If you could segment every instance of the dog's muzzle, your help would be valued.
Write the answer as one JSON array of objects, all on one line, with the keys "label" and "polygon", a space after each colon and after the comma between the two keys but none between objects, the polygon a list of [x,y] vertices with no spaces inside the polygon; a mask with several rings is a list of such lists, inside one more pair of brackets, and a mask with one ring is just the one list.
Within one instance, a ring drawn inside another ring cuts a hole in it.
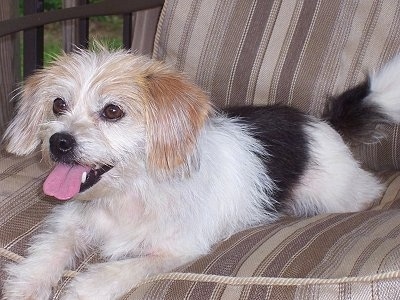
[{"label": "dog's muzzle", "polygon": [[51,157],[56,163],[56,165],[50,173],[44,183],[43,188],[45,195],[53,196],[60,200],[68,200],[75,196],[75,195],[88,189],[94,185],[100,180],[102,175],[110,170],[114,166],[106,165],[102,165],[99,167],[88,166],[79,162],[76,157],[75,153],[77,145],[75,138],[71,134],[64,132],[60,132],[52,135],[49,140],[49,144]]}]

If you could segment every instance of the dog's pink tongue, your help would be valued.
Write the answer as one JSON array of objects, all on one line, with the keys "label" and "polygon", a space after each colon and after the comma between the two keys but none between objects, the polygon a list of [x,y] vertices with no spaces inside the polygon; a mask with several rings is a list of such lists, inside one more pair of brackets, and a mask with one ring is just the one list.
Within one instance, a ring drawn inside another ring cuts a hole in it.
[{"label": "dog's pink tongue", "polygon": [[72,166],[63,164],[57,164],[55,168],[51,172],[48,176],[43,185],[43,190],[46,195],[53,196],[60,200],[66,200],[70,199],[79,193],[82,177],[83,172],[89,172],[90,168],[85,166],[77,165]]}]

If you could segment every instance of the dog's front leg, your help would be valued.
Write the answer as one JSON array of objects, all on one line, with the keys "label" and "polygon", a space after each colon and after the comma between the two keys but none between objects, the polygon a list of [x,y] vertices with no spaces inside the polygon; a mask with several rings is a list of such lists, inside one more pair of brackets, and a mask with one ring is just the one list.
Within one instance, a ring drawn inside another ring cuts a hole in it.
[{"label": "dog's front leg", "polygon": [[3,291],[3,297],[6,299],[33,299],[37,300],[50,298],[52,288],[60,279],[64,270],[72,265],[74,261],[76,252],[83,250],[83,243],[79,242],[82,238],[79,233],[79,230],[67,211],[60,211],[52,216],[45,224],[44,232],[35,237],[32,244],[28,250],[28,255],[20,264],[10,264],[6,266],[6,270],[8,277],[4,284]]},{"label": "dog's front leg", "polygon": [[145,256],[118,261],[114,261],[92,265],[87,272],[78,275],[70,284],[62,299],[64,300],[81,299],[117,299],[125,294],[131,289],[138,285],[141,281],[151,275],[163,273],[170,271],[178,267],[195,258],[196,257],[183,256],[179,257],[171,256],[157,256],[149,255]]}]

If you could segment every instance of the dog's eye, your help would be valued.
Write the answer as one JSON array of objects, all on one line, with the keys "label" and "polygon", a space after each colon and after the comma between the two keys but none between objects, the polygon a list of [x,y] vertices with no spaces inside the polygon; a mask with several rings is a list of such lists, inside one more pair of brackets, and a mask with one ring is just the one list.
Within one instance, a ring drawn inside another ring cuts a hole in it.
[{"label": "dog's eye", "polygon": [[110,104],[105,107],[104,108],[102,112],[102,117],[107,120],[114,121],[121,119],[124,115],[124,113],[120,107],[116,105],[112,104]]},{"label": "dog's eye", "polygon": [[53,102],[53,113],[56,115],[60,115],[64,113],[68,108],[67,104],[66,103],[63,99],[59,98],[56,98]]}]

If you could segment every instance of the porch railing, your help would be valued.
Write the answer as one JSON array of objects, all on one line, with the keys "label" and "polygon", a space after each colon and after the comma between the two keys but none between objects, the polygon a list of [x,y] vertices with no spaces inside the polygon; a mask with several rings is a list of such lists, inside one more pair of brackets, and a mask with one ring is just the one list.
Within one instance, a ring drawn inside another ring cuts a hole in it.
[{"label": "porch railing", "polygon": [[44,42],[43,33],[43,25],[66,20],[79,19],[79,30],[78,41],[73,41],[78,45],[86,47],[89,39],[88,18],[95,16],[123,15],[123,27],[122,34],[124,47],[130,48],[133,36],[132,32],[132,14],[138,11],[162,6],[164,0],[104,0],[103,2],[90,4],[88,0],[78,0],[78,6],[49,11],[44,12],[44,0],[24,0],[24,16],[14,18],[0,22],[0,37],[6,35],[21,31],[23,31],[23,41],[24,75],[28,75],[36,68],[43,65],[43,46]]}]

